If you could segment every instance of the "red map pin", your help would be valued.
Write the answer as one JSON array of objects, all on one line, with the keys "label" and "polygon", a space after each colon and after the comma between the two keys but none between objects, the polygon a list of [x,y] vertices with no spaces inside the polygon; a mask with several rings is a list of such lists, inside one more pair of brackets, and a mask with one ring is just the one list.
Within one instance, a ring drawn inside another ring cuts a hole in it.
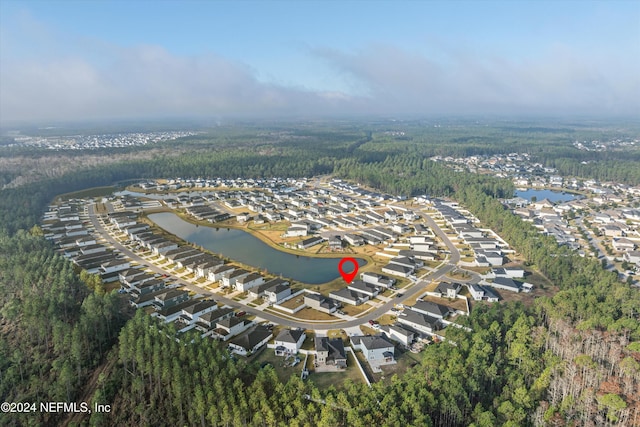
[{"label": "red map pin", "polygon": [[[339,262],[338,267],[339,272],[345,281],[350,285],[351,282],[357,274],[358,270],[358,264],[356,259],[350,257],[346,257]],[[349,272],[344,272],[343,265],[347,262],[352,263],[354,267],[353,271]]]}]

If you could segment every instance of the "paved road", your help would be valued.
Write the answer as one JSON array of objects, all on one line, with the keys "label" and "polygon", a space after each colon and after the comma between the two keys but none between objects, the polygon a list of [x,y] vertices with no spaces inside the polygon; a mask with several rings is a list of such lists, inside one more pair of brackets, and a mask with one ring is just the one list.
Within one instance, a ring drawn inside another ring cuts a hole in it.
[{"label": "paved road", "polygon": [[451,254],[448,262],[436,270],[421,276],[419,281],[408,289],[403,290],[403,296],[394,298],[371,311],[365,317],[347,321],[327,322],[306,322],[282,317],[244,305],[238,302],[180,279],[165,270],[150,263],[120,243],[108,233],[100,222],[95,212],[95,205],[91,204],[88,208],[89,217],[95,229],[99,233],[115,248],[132,261],[145,266],[154,273],[167,274],[180,284],[191,291],[211,298],[217,301],[235,308],[239,308],[246,312],[257,316],[268,321],[292,328],[319,329],[343,329],[365,324],[371,319],[379,318],[397,304],[401,303],[424,291],[425,286],[431,281],[439,278],[457,268],[456,264],[460,259],[459,251],[435,222],[428,215],[422,215],[427,223],[447,246]]},{"label": "paved road", "polygon": [[597,253],[597,259],[600,260],[605,259],[607,264],[605,269],[611,271],[616,267],[613,264],[613,257],[608,257],[603,250],[591,231],[585,227],[583,223],[582,218],[576,218],[575,220],[576,224],[580,229],[586,233],[589,242],[595,249]]}]

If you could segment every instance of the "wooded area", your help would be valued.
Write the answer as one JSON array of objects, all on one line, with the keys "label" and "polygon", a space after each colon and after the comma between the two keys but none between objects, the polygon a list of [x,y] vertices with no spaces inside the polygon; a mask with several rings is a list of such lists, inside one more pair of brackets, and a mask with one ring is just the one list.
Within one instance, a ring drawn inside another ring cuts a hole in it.
[{"label": "wooded area", "polygon": [[[83,396],[87,379],[107,366],[90,400],[109,404],[118,409],[108,414],[91,414],[90,425],[228,425],[352,426],[391,425],[401,426],[590,425],[640,424],[640,292],[618,281],[617,274],[603,270],[598,262],[578,256],[504,209],[495,198],[512,195],[514,186],[509,181],[451,170],[424,157],[429,153],[442,152],[449,137],[418,140],[372,135],[350,128],[333,132],[308,130],[297,133],[300,138],[265,143],[263,139],[243,140],[241,135],[219,142],[201,137],[185,142],[181,153],[100,166],[0,192],[0,374],[0,395],[3,401],[74,401]],[[32,228],[54,195],[135,178],[180,177],[308,177],[330,173],[399,195],[425,194],[454,197],[525,256],[526,262],[562,289],[553,297],[537,299],[530,308],[519,304],[478,305],[467,321],[473,332],[451,328],[447,337],[458,345],[444,343],[427,347],[421,355],[423,361],[403,375],[369,387],[349,382],[342,388],[319,389],[312,383],[293,378],[283,385],[272,369],[235,362],[217,343],[191,335],[175,341],[175,331],[138,312],[126,325],[118,294],[104,294],[91,275],[80,275]],[[0,414],[0,425],[58,424],[65,415],[27,414]],[[480,152],[487,149],[507,149],[506,145],[493,146],[490,135],[458,136],[464,140],[449,151]],[[639,179],[637,162],[629,160],[621,166],[629,181]],[[596,174],[600,167],[596,164],[584,177]],[[531,129],[531,139],[541,133]],[[508,147],[512,152],[524,145]]]}]

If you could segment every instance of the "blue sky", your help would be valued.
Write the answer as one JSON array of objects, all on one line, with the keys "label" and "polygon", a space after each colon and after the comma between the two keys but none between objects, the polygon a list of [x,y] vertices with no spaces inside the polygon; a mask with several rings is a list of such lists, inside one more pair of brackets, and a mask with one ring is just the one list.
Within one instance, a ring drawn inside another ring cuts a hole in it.
[{"label": "blue sky", "polygon": [[496,113],[501,114],[547,114],[640,115],[640,1],[347,1],[98,1],[30,1],[0,0],[0,121],[29,120],[66,120],[182,116],[218,116],[411,115]]}]

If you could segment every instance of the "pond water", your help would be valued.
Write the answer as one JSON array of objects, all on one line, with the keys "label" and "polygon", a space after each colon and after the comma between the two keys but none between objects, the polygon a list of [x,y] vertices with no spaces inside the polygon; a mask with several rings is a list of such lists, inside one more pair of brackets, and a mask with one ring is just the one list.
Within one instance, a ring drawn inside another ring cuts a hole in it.
[{"label": "pond water", "polygon": [[565,202],[577,199],[582,196],[575,194],[562,191],[545,189],[528,189],[524,190],[517,190],[514,195],[531,201],[532,197],[535,197],[538,202],[546,198],[547,199],[552,202]]},{"label": "pond water", "polygon": [[[148,215],[150,219],[163,229],[189,242],[196,244],[216,253],[272,274],[278,275],[309,284],[322,284],[333,280],[339,277],[338,264],[341,258],[318,258],[294,255],[274,249],[249,233],[242,230],[193,225],[183,220],[173,213],[166,212]],[[365,265],[366,261],[362,259],[357,259],[359,266]]]}]

